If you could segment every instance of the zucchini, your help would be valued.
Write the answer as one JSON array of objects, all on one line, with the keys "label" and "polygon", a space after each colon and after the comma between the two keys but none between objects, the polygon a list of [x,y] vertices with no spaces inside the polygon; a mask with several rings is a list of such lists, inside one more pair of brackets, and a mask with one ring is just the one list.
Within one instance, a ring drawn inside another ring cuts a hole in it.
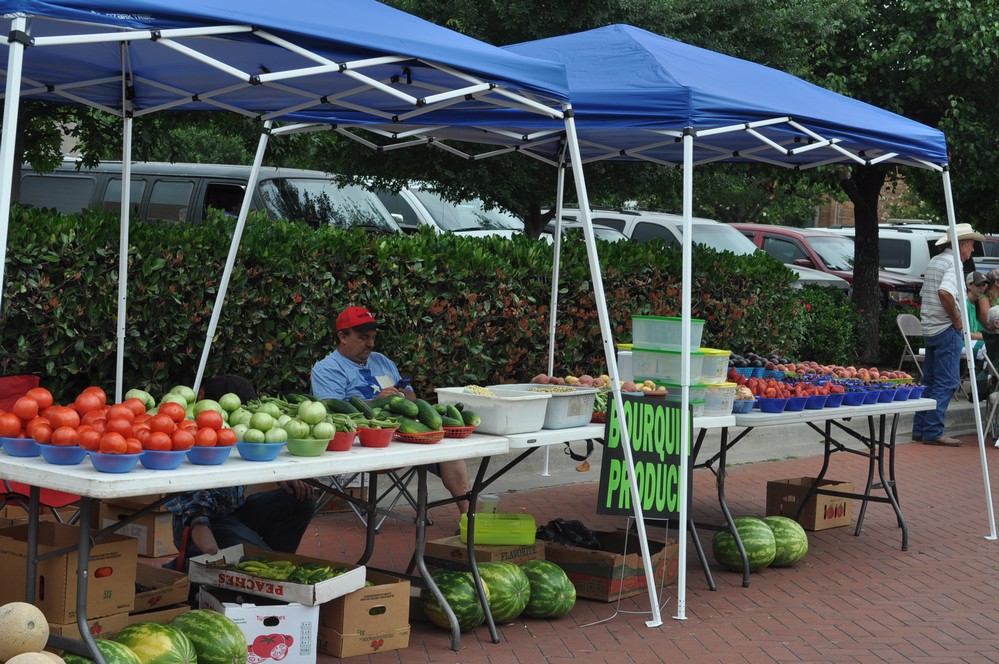
[{"label": "zucchini", "polygon": [[414,434],[427,433],[435,430],[428,427],[421,422],[411,418],[403,416],[399,417],[398,433],[407,434]]},{"label": "zucchini", "polygon": [[418,417],[420,422],[429,427],[431,431],[441,431],[442,423],[441,415],[433,408],[430,403],[423,399],[418,398],[414,400],[419,412]]},{"label": "zucchini", "polygon": [[[460,410],[456,408],[453,404],[448,404],[446,407],[447,411],[445,415],[450,418],[462,422],[463,418]],[[460,423],[458,426],[462,426]]]},{"label": "zucchini", "polygon": [[402,396],[397,395],[392,397],[388,405],[388,409],[395,414],[404,416],[413,419],[419,418],[420,410],[416,403],[409,400]]},{"label": "zucchini", "polygon": [[462,413],[462,417],[464,422],[466,426],[477,426],[480,424],[481,420],[480,416],[473,411],[469,410],[463,410]]},{"label": "zucchini", "polygon": [[455,419],[445,415],[446,416],[442,416],[442,427],[462,427],[466,426],[462,419]]},{"label": "zucchini", "polygon": [[326,407],[328,411],[341,414],[357,414],[359,411],[352,405],[348,402],[340,399],[332,398],[329,398],[320,400]]},{"label": "zucchini", "polygon": [[374,419],[374,412],[372,407],[358,396],[355,395],[348,398],[348,403],[352,406],[365,417],[369,419]]}]

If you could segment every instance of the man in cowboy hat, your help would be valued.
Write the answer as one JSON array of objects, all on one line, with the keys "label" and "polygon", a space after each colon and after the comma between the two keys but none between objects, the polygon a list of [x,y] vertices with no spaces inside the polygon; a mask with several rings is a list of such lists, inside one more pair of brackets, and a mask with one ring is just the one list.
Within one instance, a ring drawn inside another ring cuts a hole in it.
[{"label": "man in cowboy hat", "polygon": [[962,445],[960,440],[944,435],[944,419],[949,404],[959,386],[960,360],[964,345],[961,311],[965,295],[955,275],[955,260],[966,261],[973,253],[975,240],[982,241],[984,236],[974,231],[970,224],[964,223],[956,225],[958,245],[956,252],[952,245],[949,231],[937,240],[936,244],[945,248],[927,264],[921,294],[921,320],[926,351],[923,367],[924,397],[935,399],[936,409],[915,413],[912,427],[913,439],[929,445],[956,447]]}]

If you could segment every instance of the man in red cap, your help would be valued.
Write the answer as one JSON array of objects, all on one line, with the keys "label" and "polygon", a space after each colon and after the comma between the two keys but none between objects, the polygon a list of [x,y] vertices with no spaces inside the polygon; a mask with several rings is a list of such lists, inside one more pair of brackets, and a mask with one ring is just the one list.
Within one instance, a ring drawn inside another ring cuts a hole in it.
[{"label": "man in red cap", "polygon": [[[337,348],[313,366],[311,374],[312,394],[319,398],[346,399],[355,395],[367,401],[383,396],[402,395],[411,401],[418,397],[407,379],[403,379],[395,363],[384,355],[374,350],[379,324],[371,313],[365,307],[351,306],[343,310],[336,319],[336,330]],[[439,474],[444,485],[454,497],[465,496],[470,489],[467,469],[463,460],[438,463]],[[456,503],[462,513],[467,512],[467,501],[461,500]]]}]

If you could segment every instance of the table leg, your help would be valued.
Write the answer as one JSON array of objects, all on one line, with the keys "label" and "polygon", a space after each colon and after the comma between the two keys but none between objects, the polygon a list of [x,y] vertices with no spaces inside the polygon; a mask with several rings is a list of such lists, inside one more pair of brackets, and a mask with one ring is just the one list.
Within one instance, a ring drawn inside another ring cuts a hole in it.
[{"label": "table leg", "polygon": [[[869,502],[869,498],[873,485],[877,454],[875,448],[879,439],[875,431],[874,420],[873,416],[868,416],[868,422],[869,428],[868,441],[864,443],[870,450],[868,473],[865,491],[862,500],[861,508],[858,513],[858,518],[855,530],[855,537],[860,535],[867,508]],[[881,421],[881,436],[880,440],[883,440],[883,415]]]},{"label": "table leg", "polygon": [[720,507],[730,532],[733,537],[743,564],[743,587],[748,587],[750,582],[750,571],[748,557],[732,517],[725,494],[726,461],[728,442],[727,438],[728,430],[726,426],[721,430],[720,449],[718,456],[718,470],[716,474],[716,483]]},{"label": "table leg", "polygon": [[[878,451],[877,458],[879,476],[886,494],[896,514],[897,521],[902,531],[902,537],[901,550],[905,552],[908,548],[908,538],[907,527],[895,494],[895,490],[894,479],[890,483],[885,473],[884,460],[884,453],[886,442],[884,435],[884,422],[885,416],[881,415],[881,433],[882,437],[877,441]],[[894,437],[897,425],[898,414],[893,417],[891,432],[891,440],[890,445],[894,446]],[[891,455],[893,459],[893,451]]]},{"label": "table leg", "polygon": [[376,522],[378,493],[377,484],[377,473],[372,472],[368,474],[368,498],[364,506],[365,512],[364,522],[366,527],[365,534],[365,549],[356,563],[360,565],[366,564],[373,554],[378,526]]},{"label": "table leg", "polygon": [[467,543],[466,554],[469,561],[469,565],[478,597],[484,612],[485,620],[493,643],[499,643],[498,635],[488,602],[488,598],[478,568],[474,547],[475,523],[475,510],[481,485],[485,476],[489,458],[485,457],[481,462],[468,499],[469,507],[467,514],[466,539]]},{"label": "table leg", "polygon": [[698,557],[702,565],[708,586],[710,591],[716,591],[716,586],[703,548],[699,539],[694,519],[688,516],[688,525],[689,533],[691,537]]}]

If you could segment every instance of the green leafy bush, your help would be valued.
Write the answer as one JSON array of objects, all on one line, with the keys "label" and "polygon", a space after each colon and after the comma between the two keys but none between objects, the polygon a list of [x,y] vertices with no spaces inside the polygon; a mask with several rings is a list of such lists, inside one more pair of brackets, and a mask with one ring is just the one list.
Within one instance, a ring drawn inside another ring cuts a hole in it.
[{"label": "green leafy bush", "polygon": [[797,312],[803,334],[802,342],[797,355],[803,359],[810,359],[823,364],[852,364],[856,349],[859,320],[855,309],[844,292],[838,289],[815,286],[807,286],[802,289]]}]

